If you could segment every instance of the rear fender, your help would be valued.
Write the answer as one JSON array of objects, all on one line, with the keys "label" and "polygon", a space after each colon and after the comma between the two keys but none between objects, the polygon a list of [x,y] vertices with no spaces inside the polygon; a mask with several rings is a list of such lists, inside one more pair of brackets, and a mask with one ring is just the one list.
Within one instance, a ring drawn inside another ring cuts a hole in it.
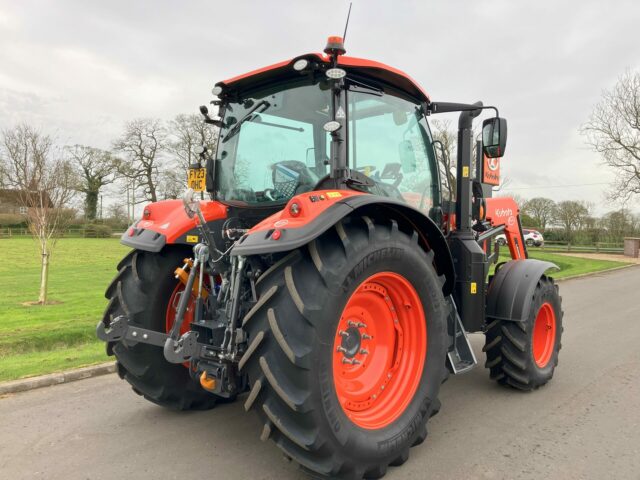
[{"label": "rear fender", "polygon": [[[194,245],[200,241],[200,233],[197,227],[197,218],[189,218],[186,214],[181,200],[166,200],[145,205],[143,218],[132,225],[121,237],[121,243],[136,249],[154,252],[159,252],[164,246],[173,244]],[[200,201],[200,207],[207,224],[224,221],[227,217],[227,206],[215,201]],[[213,228],[214,231],[222,230]]]},{"label": "rear fender", "polygon": [[560,268],[553,263],[534,259],[526,259],[524,260],[514,260],[504,263],[491,280],[488,288],[486,304],[486,317],[489,324],[492,320],[525,321],[531,306],[534,291],[538,282],[546,270]]},{"label": "rear fender", "polygon": [[[445,275],[445,282],[443,286],[443,294],[448,295],[452,292],[455,278],[451,254],[443,234],[434,222],[420,211],[399,200],[390,198],[346,190],[333,191],[323,190],[300,194],[292,198],[283,210],[269,217],[250,230],[232,249],[231,254],[245,256],[289,251],[302,247],[318,237],[348,215],[354,214],[381,213],[388,218],[392,218],[409,225],[420,234],[420,246],[427,250],[434,250],[434,263],[438,274]],[[299,212],[296,216],[292,215],[291,205],[298,204]]]}]

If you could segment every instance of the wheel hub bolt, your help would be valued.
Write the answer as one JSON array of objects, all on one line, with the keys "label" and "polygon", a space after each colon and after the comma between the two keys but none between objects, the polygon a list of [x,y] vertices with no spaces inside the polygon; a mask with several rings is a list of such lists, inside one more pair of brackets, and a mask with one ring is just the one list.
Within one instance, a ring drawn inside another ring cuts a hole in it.
[{"label": "wheel hub bolt", "polygon": [[352,359],[347,358],[343,358],[341,363],[355,365],[360,365],[362,362],[354,358]]}]

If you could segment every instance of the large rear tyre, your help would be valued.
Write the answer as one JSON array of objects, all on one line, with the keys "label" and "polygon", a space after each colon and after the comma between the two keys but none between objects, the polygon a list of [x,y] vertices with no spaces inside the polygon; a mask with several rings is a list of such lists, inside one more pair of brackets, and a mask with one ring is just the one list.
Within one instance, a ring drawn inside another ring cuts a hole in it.
[{"label": "large rear tyre", "polygon": [[[184,258],[190,255],[189,250],[166,248],[158,254],[136,250],[129,253],[118,265],[118,273],[104,294],[109,300],[103,319],[106,324],[119,315],[127,315],[131,324],[151,330],[166,332],[175,306],[175,293],[180,290],[179,282],[174,276],[174,270],[181,265]],[[217,397],[201,388],[199,384],[192,380],[188,370],[185,366],[170,363],[165,360],[162,348],[146,344],[128,345],[123,341],[108,344],[107,352],[116,356],[119,376],[131,384],[134,391],[148,400],[161,406],[179,410],[198,409],[208,409],[214,407]]]},{"label": "large rear tyre", "polygon": [[494,320],[488,327],[485,336],[486,367],[490,369],[490,377],[503,385],[526,391],[534,390],[547,383],[552,377],[558,362],[558,355],[561,345],[563,311],[557,286],[550,277],[542,276],[538,282],[534,293],[531,308],[524,322]]},{"label": "large rear tyre", "polygon": [[447,319],[448,307],[442,292],[443,278],[438,277],[433,265],[433,252],[426,253],[418,244],[418,234],[412,231],[401,231],[395,221],[374,222],[367,217],[345,219],[306,247],[293,252],[271,267],[257,282],[258,303],[243,320],[249,339],[249,346],[239,365],[248,375],[251,388],[245,403],[245,410],[255,409],[263,423],[262,440],[270,439],[305,470],[324,477],[349,479],[378,478],[384,475],[389,465],[400,465],[408,459],[410,446],[421,443],[427,435],[426,422],[441,406],[437,398],[440,385],[446,377]]}]

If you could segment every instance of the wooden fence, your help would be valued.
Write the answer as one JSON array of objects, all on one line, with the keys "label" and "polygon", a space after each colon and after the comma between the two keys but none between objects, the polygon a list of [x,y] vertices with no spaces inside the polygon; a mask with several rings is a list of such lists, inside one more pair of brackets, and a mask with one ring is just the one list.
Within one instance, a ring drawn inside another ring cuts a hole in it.
[{"label": "wooden fence", "polygon": [[[104,236],[95,231],[87,230],[80,228],[74,228],[70,229],[67,229],[61,232],[56,236],[59,238],[104,238]],[[31,236],[31,234],[27,228],[1,227],[0,230],[0,239],[3,238],[20,237]],[[123,232],[113,232],[110,236],[116,237],[120,237]]]}]

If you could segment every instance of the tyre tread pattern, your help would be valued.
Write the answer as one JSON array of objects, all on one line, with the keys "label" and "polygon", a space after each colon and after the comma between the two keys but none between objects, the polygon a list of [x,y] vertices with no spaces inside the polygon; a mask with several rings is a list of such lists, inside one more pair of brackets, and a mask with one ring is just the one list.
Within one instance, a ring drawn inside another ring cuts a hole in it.
[{"label": "tyre tread pattern", "polygon": [[[215,405],[217,397],[207,392],[192,380],[187,369],[183,366],[168,363],[164,358],[162,350],[156,346],[141,344],[128,344],[124,341],[113,342],[107,346],[107,352],[116,356],[118,374],[131,385],[134,391],[148,400],[161,406],[177,410],[197,409],[202,410],[211,408]],[[160,276],[172,273],[172,269],[182,260],[184,252],[172,251],[156,254],[133,250],[118,264],[118,273],[106,290],[105,295],[109,301],[102,320],[107,326],[117,315],[124,314],[129,317],[130,323],[155,330],[151,316],[151,305],[158,301],[157,280]]]},{"label": "tyre tread pattern", "polygon": [[[551,277],[543,276],[539,280],[533,295],[532,307],[527,319],[523,322],[494,320],[487,327],[485,334],[485,345],[482,350],[487,353],[485,367],[490,370],[490,378],[502,385],[509,386],[522,391],[529,391],[537,389],[545,384],[552,378],[554,370],[558,363],[558,353],[561,348],[561,336],[563,331],[562,320],[564,313],[561,308],[561,298],[558,294],[558,286]],[[556,317],[556,346],[548,365],[541,369],[534,362],[531,350],[532,346],[532,331],[537,311],[543,300],[555,303]]]},{"label": "tyre tread pattern", "polygon": [[[386,224],[376,223],[367,216],[352,218],[339,223],[331,230],[294,254],[289,254],[274,267],[267,270],[269,279],[262,277],[256,282],[260,299],[250,314],[250,320],[246,323],[251,344],[239,362],[241,366],[249,375],[249,381],[252,386],[244,408],[256,411],[262,420],[263,428],[260,438],[273,440],[287,458],[295,460],[303,470],[316,476],[345,479],[378,479],[386,473],[388,465],[400,465],[408,460],[410,446],[419,445],[427,437],[426,420],[440,409],[440,402],[436,399],[428,403],[424,423],[418,426],[415,436],[398,456],[389,460],[372,459],[370,464],[363,465],[356,462],[343,452],[330,450],[322,433],[309,419],[304,373],[309,367],[311,353],[308,340],[315,334],[314,326],[322,317],[322,310],[314,303],[341,284],[335,265],[345,262],[347,257],[367,244],[385,238],[393,238],[408,248],[414,248],[418,237],[416,233],[403,234],[395,221]],[[297,286],[294,268],[305,273],[305,285],[315,285],[312,289]],[[338,256],[327,258],[326,245],[329,241],[337,245]],[[433,252],[425,252],[429,263],[433,263]],[[449,373],[443,364],[442,383]],[[296,312],[302,318],[288,318]],[[299,269],[300,261],[305,264]]]}]

